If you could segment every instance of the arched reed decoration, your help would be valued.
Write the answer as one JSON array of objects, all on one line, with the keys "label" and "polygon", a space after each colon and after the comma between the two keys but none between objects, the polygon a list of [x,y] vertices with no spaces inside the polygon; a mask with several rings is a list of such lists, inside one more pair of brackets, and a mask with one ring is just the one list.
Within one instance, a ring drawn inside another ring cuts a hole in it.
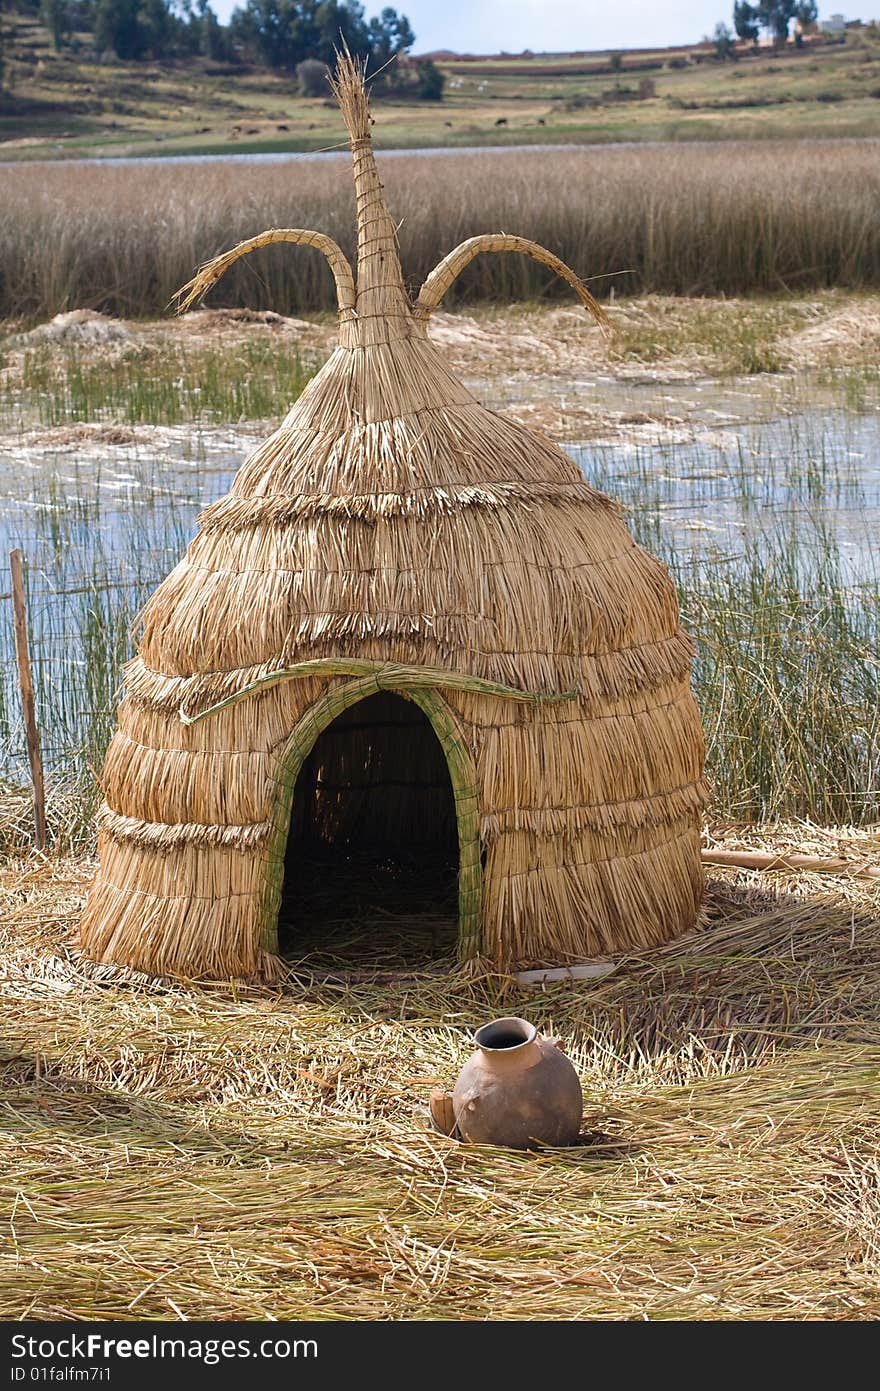
[{"label": "arched reed decoration", "polygon": [[238,259],[268,245],[283,243],[312,247],[320,251],[325,257],[334,276],[340,316],[353,314],[356,301],[356,289],[351,265],[336,242],[327,235],[308,229],[273,228],[242,242],[228,251],[217,256],[201,265],[192,280],[178,290],[173,298],[177,312],[182,313],[201,299]]},{"label": "arched reed decoration", "polygon": [[332,689],[310,707],[296,725],[282,751],[270,835],[266,850],[266,876],[262,910],[263,924],[261,948],[274,956],[278,950],[278,921],[285,871],[285,855],[297,779],[307,758],[321,733],[347,709],[383,688],[415,703],[425,713],[444,752],[455,801],[459,851],[458,897],[459,911],[458,957],[463,962],[480,954],[482,879],[477,771],[458,722],[436,687],[379,685],[374,674],[349,681]]},{"label": "arched reed decoration", "polygon": [[183,725],[192,726],[239,703],[252,695],[291,680],[301,680],[316,676],[329,678],[343,676],[366,679],[371,685],[371,694],[382,690],[408,693],[418,689],[441,688],[525,703],[536,702],[560,702],[577,700],[579,692],[575,689],[563,692],[546,692],[528,691],[454,670],[361,659],[323,658],[308,660],[289,667],[282,667],[265,673],[219,701],[194,713],[190,713],[185,702],[180,706],[179,717]]},{"label": "arched reed decoration", "polygon": [[610,321],[606,313],[572,269],[553,253],[532,240],[518,236],[499,233],[478,235],[466,240],[445,256],[429,274],[422,286],[415,304],[415,318],[426,321],[439,306],[445,294],[467,265],[480,254],[504,252],[526,255],[551,270],[571,287],[584,306],[605,332],[610,332]]}]

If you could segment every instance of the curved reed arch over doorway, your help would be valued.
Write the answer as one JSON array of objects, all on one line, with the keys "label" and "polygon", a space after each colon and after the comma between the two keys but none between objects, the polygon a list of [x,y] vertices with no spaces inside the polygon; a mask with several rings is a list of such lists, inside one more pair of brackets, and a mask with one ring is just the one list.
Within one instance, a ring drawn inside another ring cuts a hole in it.
[{"label": "curved reed arch over doorway", "polygon": [[[481,937],[482,873],[476,769],[455,716],[436,688],[410,689],[403,687],[383,687],[417,705],[427,718],[444,752],[454,798],[458,840],[458,899],[459,921],[458,955],[461,962],[479,954]],[[307,758],[321,733],[349,707],[375,694],[380,687],[374,675],[346,682],[319,699],[300,719],[287,740],[282,753],[273,814],[273,827],[268,846],[261,946],[273,955],[278,953],[278,922],[285,872],[285,856],[297,780]]]}]

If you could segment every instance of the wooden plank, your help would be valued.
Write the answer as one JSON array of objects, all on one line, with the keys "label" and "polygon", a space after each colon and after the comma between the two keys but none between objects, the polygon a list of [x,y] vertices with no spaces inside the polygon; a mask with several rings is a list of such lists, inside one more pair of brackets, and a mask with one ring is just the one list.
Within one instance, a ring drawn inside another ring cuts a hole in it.
[{"label": "wooden plank", "polygon": [[701,852],[702,863],[711,865],[759,870],[774,870],[840,874],[860,878],[880,878],[880,865],[838,857],[828,857],[784,852],[778,853],[719,849],[706,849]]},{"label": "wooden plank", "polygon": [[517,972],[514,977],[520,984],[535,985],[569,980],[574,981],[601,978],[613,971],[617,963],[603,959],[596,959],[566,967],[533,969]]}]

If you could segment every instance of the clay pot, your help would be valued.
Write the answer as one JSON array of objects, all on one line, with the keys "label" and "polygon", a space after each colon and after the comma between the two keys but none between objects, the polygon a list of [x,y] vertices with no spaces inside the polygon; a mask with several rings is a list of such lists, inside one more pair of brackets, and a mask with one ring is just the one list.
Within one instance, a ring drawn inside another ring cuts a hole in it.
[{"label": "clay pot", "polygon": [[577,1142],[582,1118],[583,1100],[579,1079],[572,1064],[560,1049],[560,1039],[540,1037],[535,1026],[520,1018],[504,1017],[485,1025],[474,1034],[478,1048],[463,1068],[452,1093],[436,1092],[431,1099],[431,1114],[437,1127],[470,1143],[499,1145],[526,1150],[540,1145],[567,1146]]}]

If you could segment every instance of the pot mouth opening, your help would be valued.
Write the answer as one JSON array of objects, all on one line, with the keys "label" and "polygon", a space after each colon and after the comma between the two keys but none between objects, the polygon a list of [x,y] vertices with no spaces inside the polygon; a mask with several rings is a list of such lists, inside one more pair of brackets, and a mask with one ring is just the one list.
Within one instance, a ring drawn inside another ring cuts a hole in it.
[{"label": "pot mouth opening", "polygon": [[533,1042],[537,1035],[537,1028],[524,1019],[513,1017],[504,1017],[493,1021],[479,1028],[474,1035],[475,1041],[479,1048],[488,1051],[504,1051],[509,1052]]}]

